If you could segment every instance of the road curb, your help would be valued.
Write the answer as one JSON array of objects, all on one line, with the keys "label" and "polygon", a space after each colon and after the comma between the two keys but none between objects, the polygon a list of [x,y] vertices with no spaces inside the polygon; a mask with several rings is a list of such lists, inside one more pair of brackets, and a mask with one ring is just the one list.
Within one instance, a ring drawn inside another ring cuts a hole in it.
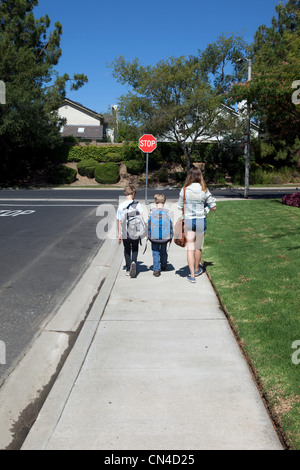
[{"label": "road curb", "polygon": [[0,449],[19,449],[23,441],[31,427],[37,415],[54,384],[59,373],[81,334],[85,334],[84,328],[86,319],[90,313],[94,312],[94,304],[100,305],[98,298],[109,295],[108,284],[112,282],[112,269],[116,259],[121,261],[118,255],[120,247],[116,240],[107,239],[99,249],[92,262],[57,313],[45,324],[23,357],[6,380],[0,390],[0,400],[1,404],[0,417]]},{"label": "road curb", "polygon": [[115,259],[106,278],[98,296],[95,300],[87,318],[73,347],[67,359],[38,416],[36,421],[23,444],[20,450],[27,450],[44,449],[56,427],[75,382],[79,374],[91,344],[108,301],[120,268],[122,260],[121,254],[122,250],[120,245],[115,254]]}]

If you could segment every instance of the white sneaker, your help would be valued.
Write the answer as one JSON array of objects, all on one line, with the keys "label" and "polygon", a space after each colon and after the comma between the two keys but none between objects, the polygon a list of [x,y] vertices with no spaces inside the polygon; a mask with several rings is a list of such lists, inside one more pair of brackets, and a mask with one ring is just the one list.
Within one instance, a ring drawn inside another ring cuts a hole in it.
[{"label": "white sneaker", "polygon": [[136,263],[134,262],[131,263],[130,273],[130,277],[132,277],[132,278],[136,276]]}]

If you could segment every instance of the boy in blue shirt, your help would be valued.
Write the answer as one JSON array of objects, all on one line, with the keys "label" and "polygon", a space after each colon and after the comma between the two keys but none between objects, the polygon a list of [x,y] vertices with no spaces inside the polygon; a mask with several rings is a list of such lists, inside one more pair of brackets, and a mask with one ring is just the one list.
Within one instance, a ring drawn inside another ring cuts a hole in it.
[{"label": "boy in blue shirt", "polygon": [[173,225],[168,210],[163,207],[166,201],[166,197],[162,194],[156,194],[154,197],[156,207],[151,211],[148,222],[148,237],[152,245],[153,267],[153,275],[158,278],[161,274],[161,271],[166,271],[168,259],[167,247],[167,243],[173,239]]}]

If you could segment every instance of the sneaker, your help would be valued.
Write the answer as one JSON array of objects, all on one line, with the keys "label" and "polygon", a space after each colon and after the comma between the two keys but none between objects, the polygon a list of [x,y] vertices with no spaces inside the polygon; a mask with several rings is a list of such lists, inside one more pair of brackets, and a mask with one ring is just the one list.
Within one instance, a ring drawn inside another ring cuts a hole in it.
[{"label": "sneaker", "polygon": [[165,265],[161,267],[161,269],[162,271],[166,271],[167,269],[167,265]]},{"label": "sneaker", "polygon": [[126,276],[130,276],[130,271],[126,271],[125,275],[126,273]]},{"label": "sneaker", "polygon": [[134,262],[131,263],[130,273],[130,277],[136,277],[136,263]]},{"label": "sneaker", "polygon": [[200,266],[198,271],[195,271],[195,276],[198,276],[204,273],[204,268],[201,266]]},{"label": "sneaker", "polygon": [[196,281],[195,277],[191,277],[190,273],[187,278],[189,282],[193,283],[197,282]]},{"label": "sneaker", "polygon": [[154,271],[153,274],[153,276],[158,277],[161,275],[160,271]]}]

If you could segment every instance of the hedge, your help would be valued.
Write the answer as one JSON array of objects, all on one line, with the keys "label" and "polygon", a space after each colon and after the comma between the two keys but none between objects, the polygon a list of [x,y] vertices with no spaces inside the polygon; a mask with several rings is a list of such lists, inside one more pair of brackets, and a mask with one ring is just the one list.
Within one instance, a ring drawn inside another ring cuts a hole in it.
[{"label": "hedge", "polygon": [[73,146],[69,149],[68,156],[68,162],[80,162],[81,160],[85,160],[92,159],[98,162],[121,162],[124,158],[123,147],[103,147],[92,145],[82,147],[80,146]]},{"label": "hedge", "polygon": [[75,169],[67,167],[63,165],[59,166],[54,166],[50,167],[47,171],[47,177],[48,183],[57,185],[66,184],[70,184],[76,181],[77,173]]},{"label": "hedge", "polygon": [[81,161],[77,164],[78,172],[81,176],[86,176],[89,178],[94,178],[94,175],[95,169],[99,164],[98,162],[93,159],[89,159],[87,160],[83,160]]},{"label": "hedge", "polygon": [[142,162],[135,160],[128,160],[130,161],[125,161],[124,163],[126,166],[128,174],[129,173],[134,175],[138,175],[144,172],[145,166],[144,162]]},{"label": "hedge", "polygon": [[144,161],[145,157],[143,153],[138,147],[138,143],[132,142],[134,143],[126,143],[121,146],[97,146],[93,145],[81,146],[72,146],[70,147],[64,146],[63,151],[63,155],[67,154],[67,158],[64,156],[68,162],[78,162],[82,160],[93,159],[98,162],[112,162],[119,163],[123,161],[135,160]]},{"label": "hedge", "polygon": [[95,170],[95,178],[98,183],[103,184],[114,184],[118,182],[120,177],[120,172],[119,167],[116,163],[110,162],[111,163],[106,163],[98,165]]}]

